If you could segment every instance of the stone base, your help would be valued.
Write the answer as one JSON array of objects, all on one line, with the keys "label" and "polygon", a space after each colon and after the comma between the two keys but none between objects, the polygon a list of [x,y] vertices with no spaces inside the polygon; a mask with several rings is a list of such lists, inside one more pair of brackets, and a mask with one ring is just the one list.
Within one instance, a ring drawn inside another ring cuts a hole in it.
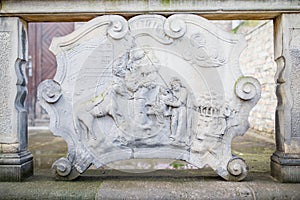
[{"label": "stone base", "polygon": [[21,181],[28,177],[32,176],[33,174],[33,157],[31,153],[27,151],[23,152],[17,153],[6,153],[0,154],[0,181]]},{"label": "stone base", "polygon": [[276,179],[281,182],[298,183],[300,183],[300,155],[298,154],[290,154],[278,153],[274,153],[271,157],[271,175]]}]

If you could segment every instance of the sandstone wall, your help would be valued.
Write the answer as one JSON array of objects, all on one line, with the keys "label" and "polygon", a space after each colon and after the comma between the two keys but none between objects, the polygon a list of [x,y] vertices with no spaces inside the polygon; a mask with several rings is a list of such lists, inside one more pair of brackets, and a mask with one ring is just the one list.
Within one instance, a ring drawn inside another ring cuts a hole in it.
[{"label": "sandstone wall", "polygon": [[257,78],[260,82],[262,86],[262,92],[261,99],[252,111],[250,115],[250,122],[251,128],[256,130],[263,131],[271,135],[275,132],[275,110],[277,102],[275,92],[275,85],[274,76],[276,72],[276,64],[274,61],[273,29],[273,21],[265,21],[255,28],[249,31],[245,35],[246,39],[248,43],[248,47],[245,49],[240,58],[240,65],[244,74],[253,76]]}]

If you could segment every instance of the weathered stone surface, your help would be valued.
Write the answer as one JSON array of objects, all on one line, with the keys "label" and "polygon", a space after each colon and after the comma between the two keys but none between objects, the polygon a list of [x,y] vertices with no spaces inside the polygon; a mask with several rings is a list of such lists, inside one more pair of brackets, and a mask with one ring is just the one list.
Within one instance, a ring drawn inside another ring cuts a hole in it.
[{"label": "weathered stone surface", "polygon": [[17,131],[13,129],[13,108],[14,96],[16,91],[16,87],[12,89],[10,88],[10,84],[16,79],[12,80],[13,74],[12,76],[13,70],[10,69],[12,61],[10,60],[11,48],[11,33],[7,31],[2,31],[0,34],[0,46],[1,64],[0,71],[1,69],[0,77],[1,75],[0,81],[1,87],[0,94],[2,98],[0,100],[1,105],[0,110],[0,128],[1,126],[0,138],[1,142],[15,142],[17,137],[16,135]]},{"label": "weathered stone surface", "polygon": [[300,182],[300,139],[299,135],[300,125],[300,117],[299,113],[300,103],[299,79],[300,51],[300,15],[294,14],[284,14],[276,19],[275,28],[275,57],[277,64],[277,72],[276,76],[277,82],[276,94],[278,99],[278,103],[276,111],[276,134],[277,150],[272,157],[272,161],[271,165],[272,169],[272,175],[281,181],[286,182]]},{"label": "weathered stone surface", "polygon": [[27,112],[24,105],[27,92],[26,84],[25,65],[26,64],[27,48],[26,23],[17,18],[12,18],[0,17],[0,54],[1,58],[0,69],[0,85],[1,83],[0,93],[1,97],[0,102],[0,174],[0,181],[12,181],[21,180],[25,177],[32,175],[32,155],[27,150]]},{"label": "weathered stone surface", "polygon": [[72,179],[82,173],[92,164],[99,167],[114,161],[135,158],[168,158],[185,160],[200,168],[209,165],[221,176],[227,180],[243,180],[247,174],[247,166],[244,160],[231,155],[231,140],[238,135],[243,135],[249,126],[248,114],[260,97],[260,85],[256,79],[243,76],[238,65],[238,57],[245,46],[243,37],[222,31],[205,19],[195,15],[173,15],[168,18],[158,15],[142,15],[134,17],[127,21],[122,16],[110,15],[95,18],[68,36],[54,39],[50,48],[57,57],[58,67],[54,80],[46,80],[38,87],[38,100],[50,115],[50,128],[53,133],[64,138],[70,147],[68,157],[57,160],[53,165],[54,171],[59,179]]}]

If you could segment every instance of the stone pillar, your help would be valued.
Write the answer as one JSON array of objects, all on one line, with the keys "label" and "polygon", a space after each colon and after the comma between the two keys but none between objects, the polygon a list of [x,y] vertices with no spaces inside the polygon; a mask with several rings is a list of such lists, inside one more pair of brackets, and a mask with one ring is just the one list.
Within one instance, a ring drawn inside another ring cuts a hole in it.
[{"label": "stone pillar", "polygon": [[277,95],[278,102],[276,110],[276,151],[271,158],[271,175],[278,180],[282,182],[300,182],[300,14],[283,14],[275,20],[274,31],[275,29],[275,58],[277,65],[277,72],[275,77],[277,81],[276,95]]},{"label": "stone pillar", "polygon": [[0,17],[0,88],[0,181],[20,181],[33,174],[33,165],[32,154],[27,149],[27,112],[24,106],[25,100],[27,94],[25,69],[27,54],[27,23],[16,17]]}]

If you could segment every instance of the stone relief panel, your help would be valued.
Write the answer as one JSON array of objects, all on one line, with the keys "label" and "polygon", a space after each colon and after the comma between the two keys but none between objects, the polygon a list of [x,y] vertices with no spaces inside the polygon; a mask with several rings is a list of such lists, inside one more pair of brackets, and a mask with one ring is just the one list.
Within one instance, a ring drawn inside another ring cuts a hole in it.
[{"label": "stone relief panel", "polygon": [[142,15],[134,17],[127,21],[122,16],[110,15],[96,18],[68,36],[54,39],[50,48],[57,58],[58,66],[57,74],[53,80],[46,80],[38,87],[38,100],[50,115],[50,128],[54,135],[62,136],[68,144],[68,156],[57,161],[52,165],[57,179],[67,180],[75,178],[86,170],[92,164],[97,167],[119,160],[139,158],[171,158],[184,160],[200,168],[209,165],[224,179],[239,181],[247,176],[247,166],[243,159],[231,155],[231,141],[235,136],[243,135],[249,126],[247,118],[251,109],[260,98],[260,85],[256,79],[243,76],[238,65],[238,58],[245,45],[245,41],[241,36],[230,34],[219,29],[207,20],[195,15],[181,14],[166,18],[159,15]]}]

